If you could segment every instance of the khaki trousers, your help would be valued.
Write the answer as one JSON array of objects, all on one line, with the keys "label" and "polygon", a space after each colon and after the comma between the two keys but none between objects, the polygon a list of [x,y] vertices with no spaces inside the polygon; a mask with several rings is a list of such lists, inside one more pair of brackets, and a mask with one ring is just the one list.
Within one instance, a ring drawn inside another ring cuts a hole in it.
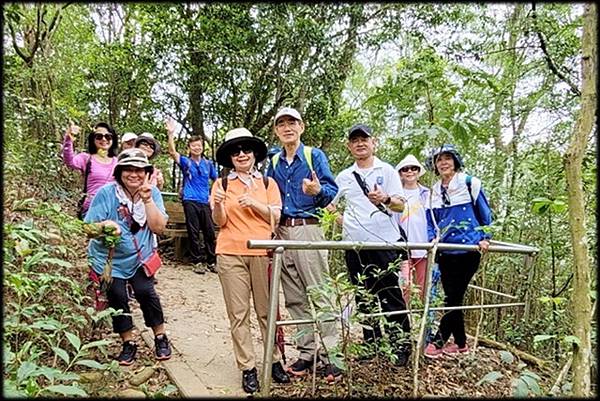
[{"label": "khaki trousers", "polygon": [[[267,323],[269,303],[268,266],[269,260],[267,256],[217,255],[217,271],[221,284],[230,326],[234,353],[239,370],[253,369],[256,365],[256,361],[251,333],[250,318],[251,311],[250,304],[251,294],[261,334],[264,344],[267,334]],[[281,357],[278,347],[274,345],[273,352],[273,363],[280,361]]]},{"label": "khaki trousers", "polygon": [[[325,275],[329,271],[327,250],[285,250],[283,254],[283,263],[281,281],[287,309],[293,319],[310,319],[312,316],[307,294],[307,290],[322,283]],[[317,225],[304,225],[292,227],[280,226],[277,231],[278,238],[286,240],[324,241],[323,230]],[[296,341],[297,349],[300,353],[299,359],[312,360],[314,356],[316,344],[312,324],[297,325]],[[320,323],[319,328],[326,351],[321,345],[319,353],[322,359],[327,362],[327,352],[338,345],[336,321]],[[331,304],[328,299],[322,298],[315,301],[317,312],[320,307],[330,311]]]}]

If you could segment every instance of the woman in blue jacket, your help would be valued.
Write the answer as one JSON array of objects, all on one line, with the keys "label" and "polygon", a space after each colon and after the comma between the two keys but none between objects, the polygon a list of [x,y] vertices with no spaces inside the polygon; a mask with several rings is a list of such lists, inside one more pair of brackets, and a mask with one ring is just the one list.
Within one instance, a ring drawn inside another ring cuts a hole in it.
[{"label": "woman in blue jacket", "polygon": [[[435,150],[426,163],[440,178],[432,187],[430,209],[427,213],[428,231],[428,239],[432,242],[439,234],[439,243],[479,245],[480,251],[448,250],[439,252],[438,260],[445,297],[445,306],[461,306],[468,285],[480,264],[481,252],[486,252],[489,246],[490,235],[483,230],[483,226],[491,225],[491,211],[480,180],[461,172],[464,166],[461,156],[453,145],[445,144]],[[445,313],[433,341],[424,350],[425,357],[436,358],[444,354],[467,353],[469,349],[467,344],[462,310],[453,310]],[[454,338],[454,343],[448,343],[451,334]]]}]

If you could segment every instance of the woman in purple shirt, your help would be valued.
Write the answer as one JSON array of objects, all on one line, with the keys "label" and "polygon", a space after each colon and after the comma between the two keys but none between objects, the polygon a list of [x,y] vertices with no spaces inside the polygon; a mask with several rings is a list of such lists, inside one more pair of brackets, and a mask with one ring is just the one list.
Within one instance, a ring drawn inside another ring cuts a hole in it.
[{"label": "woman in purple shirt", "polygon": [[[83,202],[80,206],[79,214],[80,218],[84,217],[94,196],[100,187],[109,182],[114,181],[113,175],[113,171],[117,161],[118,136],[112,127],[108,124],[103,122],[99,122],[94,126],[94,130],[88,135],[87,142],[87,152],[83,152],[75,154],[73,148],[73,142],[80,129],[77,125],[71,123],[66,132],[63,143],[62,154],[63,160],[66,166],[72,169],[81,171],[83,177],[86,184]],[[86,178],[86,169],[87,171],[87,181]]]}]

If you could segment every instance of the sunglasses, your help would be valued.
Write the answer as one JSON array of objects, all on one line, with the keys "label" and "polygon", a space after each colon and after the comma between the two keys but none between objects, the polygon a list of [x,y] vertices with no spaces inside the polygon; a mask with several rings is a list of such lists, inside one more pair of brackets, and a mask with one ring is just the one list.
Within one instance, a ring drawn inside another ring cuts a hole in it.
[{"label": "sunglasses", "polygon": [[405,173],[411,171],[415,171],[415,172],[420,170],[421,169],[417,166],[405,166],[400,169],[401,172]]},{"label": "sunglasses", "polygon": [[132,221],[130,225],[130,230],[133,235],[135,235],[141,228],[140,224],[136,221],[132,219]]},{"label": "sunglasses", "polygon": [[443,185],[441,188],[441,192],[442,202],[444,206],[450,206],[451,203],[450,200],[447,190]]},{"label": "sunglasses", "polygon": [[233,157],[239,157],[242,151],[244,154],[249,154],[253,153],[253,150],[251,149],[245,148],[241,148],[243,149],[239,149],[231,153],[232,158]]},{"label": "sunglasses", "polygon": [[108,133],[107,134],[99,133],[94,133],[94,139],[96,140],[100,140],[104,139],[108,141],[110,141],[113,139],[112,134]]}]

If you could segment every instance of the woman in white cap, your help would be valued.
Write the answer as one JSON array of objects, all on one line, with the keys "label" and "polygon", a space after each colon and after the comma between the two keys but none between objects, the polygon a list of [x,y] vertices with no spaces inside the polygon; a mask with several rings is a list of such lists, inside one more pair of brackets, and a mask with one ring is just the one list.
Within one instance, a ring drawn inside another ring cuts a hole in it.
[{"label": "woman in white cap", "polygon": [[[143,132],[145,133],[140,134],[135,141],[135,148],[139,148],[145,152],[148,158],[148,160],[152,160],[160,154],[161,148],[159,143],[153,136],[153,135],[147,132]],[[157,186],[159,190],[162,190],[164,183],[164,178],[162,172],[156,167],[154,167],[154,171],[150,178],[150,183]]]},{"label": "woman in white cap", "polygon": [[[394,213],[409,242],[419,242],[428,243],[427,230],[426,207],[429,195],[429,189],[419,183],[419,179],[426,171],[414,155],[409,154],[396,165],[401,181],[406,205],[402,213]],[[403,295],[408,306],[410,299],[411,286],[415,285],[422,300],[423,300],[427,265],[427,251],[412,249],[410,253],[410,258],[402,264],[401,274]]]},{"label": "woman in white cap", "polygon": [[[274,227],[274,222],[279,220],[281,211],[281,200],[278,186],[272,178],[263,177],[255,165],[266,158],[267,148],[262,140],[253,136],[246,128],[237,128],[226,133],[225,140],[217,149],[216,158],[219,164],[232,170],[224,179],[218,179],[213,185],[210,199],[213,219],[220,228],[216,242],[217,270],[222,287],[227,312],[229,319],[234,352],[238,368],[242,371],[242,387],[246,393],[255,393],[259,388],[254,350],[250,326],[250,298],[252,298],[263,341],[266,341],[269,298],[268,256],[265,249],[248,249],[246,239],[269,240]],[[273,347],[272,379],[278,383],[287,383],[291,381],[281,363],[282,357],[278,347]]]},{"label": "woman in white cap", "polygon": [[153,168],[143,151],[134,148],[120,152],[114,171],[114,177],[116,181],[105,185],[98,190],[85,217],[85,223],[95,223],[101,227],[113,227],[114,235],[121,238],[113,248],[107,247],[102,238],[92,238],[88,247],[88,259],[91,268],[90,278],[102,288],[106,288],[107,305],[117,310],[121,309],[123,313],[112,318],[113,329],[122,339],[122,351],[116,359],[122,365],[129,365],[134,362],[138,346],[134,340],[134,326],[132,321],[126,288],[127,283],[131,284],[142,311],[145,325],[151,328],[155,336],[155,358],[159,360],[170,359],[171,349],[165,333],[164,317],[159,297],[155,290],[152,277],[148,276],[142,265],[157,261],[156,250],[153,245],[153,234],[159,234],[166,228],[167,217],[161,195],[157,188],[149,184],[148,180]]},{"label": "woman in white cap", "polygon": [[125,132],[121,138],[121,151],[135,147],[135,142],[138,136],[135,133],[131,132]]}]

